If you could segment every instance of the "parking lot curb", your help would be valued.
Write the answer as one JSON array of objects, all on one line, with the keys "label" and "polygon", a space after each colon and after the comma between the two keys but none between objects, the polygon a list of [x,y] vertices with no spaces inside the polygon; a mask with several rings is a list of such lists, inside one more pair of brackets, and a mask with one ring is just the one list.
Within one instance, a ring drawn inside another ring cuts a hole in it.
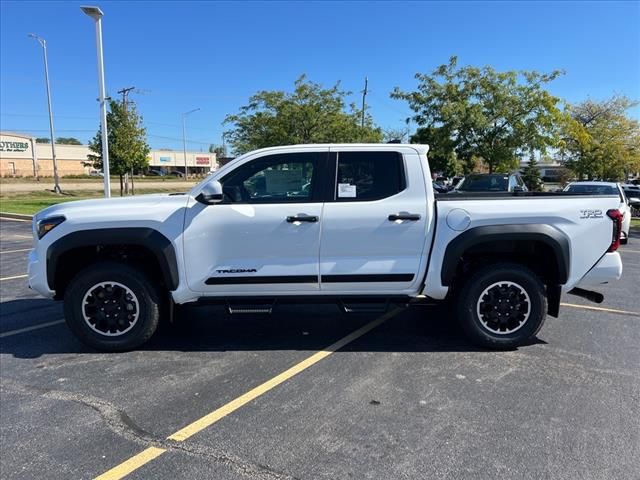
[{"label": "parking lot curb", "polygon": [[22,220],[32,220],[34,216],[30,215],[22,214],[6,212],[0,212],[0,217],[17,219]]}]

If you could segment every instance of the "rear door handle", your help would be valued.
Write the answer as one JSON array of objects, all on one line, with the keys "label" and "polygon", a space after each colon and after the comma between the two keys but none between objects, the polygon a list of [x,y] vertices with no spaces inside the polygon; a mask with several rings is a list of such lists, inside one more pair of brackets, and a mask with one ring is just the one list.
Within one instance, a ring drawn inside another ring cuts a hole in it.
[{"label": "rear door handle", "polygon": [[314,216],[305,214],[297,214],[299,215],[291,216],[287,216],[285,220],[289,223],[302,222],[312,222],[310,223],[318,222],[318,216]]},{"label": "rear door handle", "polygon": [[388,216],[388,220],[390,221],[405,220],[412,221],[416,221],[420,220],[421,216],[419,214],[401,213],[397,213],[395,214],[391,214]]}]

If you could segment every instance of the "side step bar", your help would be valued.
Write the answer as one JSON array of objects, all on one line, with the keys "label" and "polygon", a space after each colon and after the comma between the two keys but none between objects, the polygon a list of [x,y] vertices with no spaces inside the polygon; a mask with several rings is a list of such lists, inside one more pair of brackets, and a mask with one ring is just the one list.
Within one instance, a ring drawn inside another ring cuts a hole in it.
[{"label": "side step bar", "polygon": [[368,301],[350,301],[340,300],[338,303],[339,307],[346,313],[383,313],[387,311],[389,306],[389,301],[387,300],[382,302]]},{"label": "side step bar", "polygon": [[568,293],[577,296],[581,297],[598,304],[602,303],[604,300],[604,295],[598,292],[591,291],[576,287],[569,291]]},{"label": "side step bar", "polygon": [[272,313],[275,302],[268,304],[258,304],[260,303],[252,304],[236,304],[227,302],[227,309],[229,314],[270,314]]}]

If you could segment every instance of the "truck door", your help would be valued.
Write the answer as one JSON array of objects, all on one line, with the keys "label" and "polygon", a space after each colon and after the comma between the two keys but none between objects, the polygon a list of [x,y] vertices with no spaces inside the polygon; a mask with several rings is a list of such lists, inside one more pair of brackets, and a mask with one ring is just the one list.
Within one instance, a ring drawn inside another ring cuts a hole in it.
[{"label": "truck door", "polygon": [[330,155],[335,169],[332,198],[327,199],[324,209],[320,251],[321,290],[346,294],[407,294],[416,292],[423,279],[427,236],[431,215],[428,211],[425,179],[419,156],[388,150],[374,151],[354,150],[347,147]]},{"label": "truck door", "polygon": [[223,185],[224,199],[222,203],[206,206],[191,198],[185,218],[184,245],[187,280],[190,289],[208,295],[265,295],[319,291],[319,248],[324,189],[319,186],[320,170],[326,168],[328,148],[320,148],[316,151],[276,153],[249,160],[218,179]]}]

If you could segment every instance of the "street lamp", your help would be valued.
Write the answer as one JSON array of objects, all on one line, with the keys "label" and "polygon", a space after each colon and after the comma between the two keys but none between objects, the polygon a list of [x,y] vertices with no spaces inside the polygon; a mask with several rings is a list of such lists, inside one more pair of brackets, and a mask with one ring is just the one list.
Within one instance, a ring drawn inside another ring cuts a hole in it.
[{"label": "street lamp", "polygon": [[59,183],[55,145],[54,131],[50,89],[49,81],[48,68],[47,54],[46,41],[42,38],[34,34],[28,34],[29,37],[37,40],[41,46],[43,50],[44,66],[47,95],[49,117],[51,144],[53,165],[54,183],[54,193],[62,193]]},{"label": "street lamp", "polygon": [[200,110],[200,108],[197,108],[184,113],[182,113],[183,129],[183,150],[184,154],[185,176],[185,180],[188,181],[188,168],[187,164],[186,143],[186,116],[192,113],[196,112]]},{"label": "street lamp", "polygon": [[80,6],[81,10],[95,21],[96,26],[97,62],[98,72],[99,94],[102,147],[102,158],[104,181],[104,192],[105,198],[110,198],[111,194],[110,189],[109,156],[108,144],[107,121],[106,103],[103,56],[101,21],[103,13],[98,6]]}]

